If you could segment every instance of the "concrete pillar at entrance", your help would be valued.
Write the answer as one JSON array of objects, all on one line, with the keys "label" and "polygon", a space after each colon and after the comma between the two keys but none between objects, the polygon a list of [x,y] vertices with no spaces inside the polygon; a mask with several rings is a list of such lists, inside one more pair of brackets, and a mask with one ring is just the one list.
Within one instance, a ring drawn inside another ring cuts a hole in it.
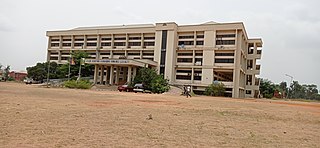
[{"label": "concrete pillar at entrance", "polygon": [[137,72],[137,67],[133,67],[133,74],[132,79],[133,81],[135,77]]},{"label": "concrete pillar at entrance", "polygon": [[133,67],[129,66],[128,65],[128,69],[127,82],[130,83],[131,81],[131,68]]},{"label": "concrete pillar at entrance", "polygon": [[115,84],[113,83],[114,81],[114,75],[113,77],[114,71],[114,67],[112,64],[110,67],[110,79],[109,84],[111,85]]},{"label": "concrete pillar at entrance", "polygon": [[100,73],[100,85],[104,84],[103,83],[104,77],[104,65],[101,65],[100,68],[101,68]]},{"label": "concrete pillar at entrance", "polygon": [[119,66],[116,66],[116,73],[115,84],[117,84],[118,86],[119,82],[119,70],[120,70]]},{"label": "concrete pillar at entrance", "polygon": [[95,65],[94,76],[94,84],[97,84],[98,74],[98,65]]}]

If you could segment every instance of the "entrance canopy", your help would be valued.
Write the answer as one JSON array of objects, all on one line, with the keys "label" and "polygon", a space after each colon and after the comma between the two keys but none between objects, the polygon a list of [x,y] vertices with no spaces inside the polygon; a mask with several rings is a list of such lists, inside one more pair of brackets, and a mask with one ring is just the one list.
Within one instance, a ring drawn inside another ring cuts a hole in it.
[{"label": "entrance canopy", "polygon": [[150,66],[155,67],[157,66],[157,62],[145,59],[98,59],[100,60],[94,59],[86,59],[85,62],[87,64],[91,64],[108,65],[129,66],[146,67]]}]

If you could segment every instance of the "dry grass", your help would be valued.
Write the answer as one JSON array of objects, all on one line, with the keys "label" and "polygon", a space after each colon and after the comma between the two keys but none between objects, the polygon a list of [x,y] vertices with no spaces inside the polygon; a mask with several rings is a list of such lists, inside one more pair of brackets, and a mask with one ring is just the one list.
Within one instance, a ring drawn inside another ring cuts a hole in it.
[{"label": "dry grass", "polygon": [[320,147],[320,104],[316,102],[306,102],[263,100],[219,98],[199,96],[186,99],[182,96],[133,93],[123,93],[112,91],[78,90],[48,88],[12,83],[0,83],[0,147]]}]

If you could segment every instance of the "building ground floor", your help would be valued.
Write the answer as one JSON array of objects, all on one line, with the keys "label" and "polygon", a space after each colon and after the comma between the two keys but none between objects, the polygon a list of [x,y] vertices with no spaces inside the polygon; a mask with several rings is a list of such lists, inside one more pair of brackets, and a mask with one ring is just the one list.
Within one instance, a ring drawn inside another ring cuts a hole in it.
[{"label": "building ground floor", "polygon": [[[202,94],[209,85],[213,83],[220,83],[224,84],[226,97],[245,98],[258,98],[260,94],[259,89],[259,79],[250,77],[247,78],[243,72],[239,72],[239,77],[235,76],[236,71],[231,68],[218,68],[204,69],[200,67],[185,68],[176,67],[173,79],[169,81],[170,84],[176,86],[180,87],[186,85],[191,86],[192,91],[197,94]],[[157,63],[153,61],[147,60],[123,59],[103,59],[101,60],[86,60],[86,63],[89,64],[95,65],[94,74],[94,84],[103,85],[120,85],[132,82],[137,74],[139,68],[144,67],[154,68],[157,69]]]}]

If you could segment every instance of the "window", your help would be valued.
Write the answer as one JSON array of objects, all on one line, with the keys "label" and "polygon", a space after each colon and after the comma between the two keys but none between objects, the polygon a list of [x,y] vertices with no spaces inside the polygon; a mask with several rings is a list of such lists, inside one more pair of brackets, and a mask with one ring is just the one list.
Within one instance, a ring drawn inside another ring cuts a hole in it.
[{"label": "window", "polygon": [[106,38],[101,38],[102,41],[108,40],[112,40],[111,39],[110,37],[104,37]]},{"label": "window", "polygon": [[97,43],[87,43],[87,46],[97,46]]},{"label": "window", "polygon": [[114,40],[126,40],[126,37],[115,37]]},{"label": "window", "polygon": [[216,40],[216,45],[235,45],[235,40]]},{"label": "window", "polygon": [[179,41],[178,45],[194,45],[194,41]]},{"label": "window", "polygon": [[63,41],[71,41],[71,39],[63,39]]},{"label": "window", "polygon": [[201,52],[197,52],[196,51],[195,56],[203,56],[203,53]]},{"label": "window", "polygon": [[192,35],[183,35],[185,36],[182,35],[178,37],[180,38],[178,39],[193,39],[195,37]]},{"label": "window", "polygon": [[58,57],[50,57],[50,60],[58,60]]},{"label": "window", "polygon": [[56,42],[60,41],[60,39],[51,39],[51,42]]},{"label": "window", "polygon": [[114,46],[126,46],[126,43],[124,42],[114,42]]},{"label": "window", "polygon": [[76,38],[75,41],[84,41],[84,39],[82,38]]},{"label": "window", "polygon": [[96,41],[98,39],[96,38],[87,38],[87,41]]},{"label": "window", "polygon": [[156,38],[154,37],[144,37],[144,40],[154,40]]},{"label": "window", "polygon": [[83,43],[74,43],[74,46],[83,46],[85,44]]},{"label": "window", "polygon": [[191,75],[192,71],[193,70],[176,70],[176,73],[190,73]]},{"label": "window", "polygon": [[216,35],[216,38],[230,38],[235,37],[235,34],[223,34],[219,35]]},{"label": "window", "polygon": [[204,45],[204,41],[196,41],[196,45]]},{"label": "window", "polygon": [[100,55],[110,55],[110,53],[108,52],[104,52],[100,53]]},{"label": "window", "polygon": [[101,46],[111,46],[111,43],[109,42],[103,42],[102,41]]},{"label": "window", "polygon": [[204,35],[197,35],[197,38],[204,38]]},{"label": "window", "polygon": [[154,53],[152,52],[147,52],[143,53],[143,56],[154,56]]},{"label": "window", "polygon": [[63,43],[62,46],[71,46],[71,43]]},{"label": "window", "polygon": [[183,80],[191,80],[191,75],[176,75],[176,79]]},{"label": "window", "polygon": [[200,81],[201,79],[202,70],[200,69],[195,69],[194,72],[194,80],[196,80]]},{"label": "window", "polygon": [[234,63],[234,59],[233,58],[231,59],[215,59],[215,63]]},{"label": "window", "polygon": [[246,90],[246,94],[252,94],[252,91],[250,90]]},{"label": "window", "polygon": [[144,46],[154,46],[155,44],[155,42],[144,42]]},{"label": "window", "polygon": [[129,40],[141,40],[141,37],[129,37]]},{"label": "window", "polygon": [[215,53],[215,56],[234,56],[234,53]]},{"label": "window", "polygon": [[182,53],[178,52],[178,56],[193,56],[193,55],[192,51],[191,53]]},{"label": "window", "polygon": [[51,47],[59,47],[59,43],[51,43]]},{"label": "window", "polygon": [[129,44],[128,42],[129,46],[141,46],[141,42],[129,42]]},{"label": "window", "polygon": [[128,55],[131,56],[140,56],[140,52],[129,52]]},{"label": "window", "polygon": [[179,58],[178,57],[177,62],[184,63],[192,63],[192,58]]},{"label": "window", "polygon": [[113,55],[125,55],[125,53],[123,52],[114,52]]}]

